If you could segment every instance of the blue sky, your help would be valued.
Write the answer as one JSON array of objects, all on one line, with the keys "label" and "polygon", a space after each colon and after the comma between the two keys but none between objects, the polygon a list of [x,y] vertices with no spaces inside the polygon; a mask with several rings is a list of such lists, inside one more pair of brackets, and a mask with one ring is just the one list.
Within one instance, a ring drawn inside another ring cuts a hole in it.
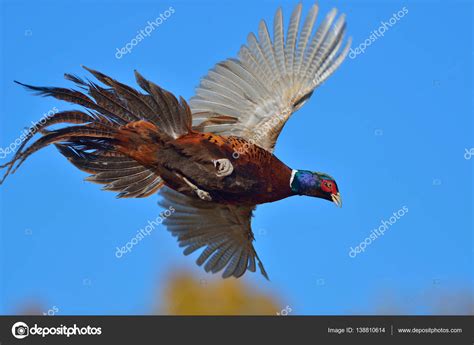
[{"label": "blue sky", "polygon": [[[325,201],[304,197],[295,197],[259,207],[253,222],[258,252],[271,278],[270,283],[257,274],[246,274],[243,279],[249,285],[278,296],[283,306],[290,305],[295,314],[351,314],[376,312],[378,301],[389,293],[407,305],[409,313],[428,314],[433,312],[420,296],[474,290],[473,243],[473,160],[464,159],[465,149],[474,148],[473,103],[472,5],[467,1],[353,1],[321,1],[322,14],[334,7],[347,14],[348,31],[356,48],[395,13],[406,7],[408,13],[354,59],[347,58],[340,69],[315,92],[311,100],[290,120],[279,139],[276,155],[291,167],[326,172],[336,177],[344,202],[342,210]],[[39,85],[70,86],[63,78],[64,72],[86,76],[80,65],[92,67],[134,87],[133,69],[167,89],[189,100],[198,81],[216,62],[234,56],[250,31],[256,31],[261,18],[271,23],[276,10],[281,4],[286,21],[297,2],[213,1],[117,1],[1,1],[0,148],[8,147],[21,134],[21,130],[53,108],[65,110],[72,106],[54,99],[34,97],[16,84],[12,80]],[[61,314],[146,314],[171,271],[185,267],[202,279],[212,279],[193,264],[196,256],[184,257],[171,235],[160,226],[124,257],[116,259],[115,251],[162,211],[157,207],[158,195],[145,199],[117,200],[113,193],[100,191],[99,186],[82,181],[86,175],[73,167],[51,147],[33,155],[0,189],[0,314],[10,314],[29,301],[40,301],[45,307],[58,306]],[[171,6],[176,12],[120,60],[113,55],[143,28]],[[407,212],[353,259],[348,252],[405,205]],[[312,3],[304,1],[304,14]]]}]

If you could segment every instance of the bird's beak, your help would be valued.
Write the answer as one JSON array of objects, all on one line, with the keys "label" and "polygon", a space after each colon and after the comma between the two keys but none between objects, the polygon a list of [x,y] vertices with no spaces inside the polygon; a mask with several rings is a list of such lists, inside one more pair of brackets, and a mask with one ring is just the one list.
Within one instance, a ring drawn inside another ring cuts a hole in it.
[{"label": "bird's beak", "polygon": [[338,194],[331,194],[331,197],[333,201],[336,205],[336,206],[341,207],[342,207],[342,199],[340,195],[340,193],[336,193]]}]

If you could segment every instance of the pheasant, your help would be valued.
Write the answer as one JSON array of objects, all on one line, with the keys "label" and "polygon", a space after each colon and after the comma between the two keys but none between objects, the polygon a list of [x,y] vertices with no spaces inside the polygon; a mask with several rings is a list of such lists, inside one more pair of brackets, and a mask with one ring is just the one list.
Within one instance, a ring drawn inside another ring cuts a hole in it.
[{"label": "pheasant", "polygon": [[[257,205],[276,201],[295,195],[305,195],[328,200],[341,207],[341,197],[335,179],[326,173],[291,169],[273,154],[277,138],[289,117],[306,103],[315,89],[337,69],[348,53],[351,39],[342,47],[346,30],[345,15],[337,16],[336,8],[330,11],[318,28],[314,29],[319,6],[313,4],[299,31],[302,5],[298,4],[293,12],[285,36],[281,8],[275,14],[272,40],[264,20],[260,22],[257,36],[251,33],[235,58],[230,58],[215,65],[201,81],[189,103],[146,79],[135,71],[136,80],[142,92],[117,81],[102,73],[85,67],[101,84],[65,73],[65,78],[75,84],[77,88],[42,87],[20,84],[42,96],[48,96],[82,106],[85,110],[61,111],[32,127],[11,161],[0,167],[7,170],[0,184],[33,153],[52,144],[77,168],[90,174],[88,181],[105,185],[102,189],[119,192],[118,197],[130,198],[148,197],[159,190],[162,197],[160,204],[176,211],[163,222],[187,255],[202,248],[196,263],[209,272],[215,273],[224,270],[222,276],[240,278],[247,270],[255,273],[257,265],[264,278],[269,278],[253,245],[254,236],[251,227],[251,217]],[[57,129],[50,129],[54,125],[64,125]]]}]

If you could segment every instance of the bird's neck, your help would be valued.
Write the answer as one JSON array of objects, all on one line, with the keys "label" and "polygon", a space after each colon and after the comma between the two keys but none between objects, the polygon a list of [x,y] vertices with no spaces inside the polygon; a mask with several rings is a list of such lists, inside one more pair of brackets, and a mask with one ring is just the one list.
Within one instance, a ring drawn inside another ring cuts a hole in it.
[{"label": "bird's neck", "polygon": [[312,190],[319,185],[319,179],[317,175],[310,171],[304,170],[300,170],[292,169],[291,174],[289,182],[289,186],[293,194],[298,195],[307,195],[308,190]]}]

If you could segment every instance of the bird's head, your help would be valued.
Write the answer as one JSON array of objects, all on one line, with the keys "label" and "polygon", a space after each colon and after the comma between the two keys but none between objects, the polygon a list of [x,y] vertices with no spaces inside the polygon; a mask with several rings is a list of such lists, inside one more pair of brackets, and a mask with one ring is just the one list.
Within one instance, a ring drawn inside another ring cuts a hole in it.
[{"label": "bird's head", "polygon": [[305,170],[293,170],[291,175],[290,184],[291,189],[295,194],[311,196],[325,199],[334,202],[338,207],[342,207],[342,201],[335,179],[324,173],[307,171]]}]

